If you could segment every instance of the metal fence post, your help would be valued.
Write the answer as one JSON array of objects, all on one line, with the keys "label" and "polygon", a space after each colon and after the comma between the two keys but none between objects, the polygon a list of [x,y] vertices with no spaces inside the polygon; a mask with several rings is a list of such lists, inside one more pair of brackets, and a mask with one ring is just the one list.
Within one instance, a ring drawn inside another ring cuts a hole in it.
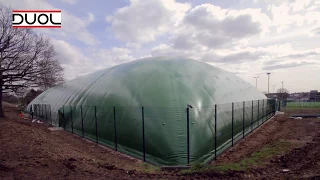
[{"label": "metal fence post", "polygon": [[70,114],[71,120],[71,124],[72,134],[73,132],[73,117],[72,113],[73,115],[72,110],[72,105],[70,105]]},{"label": "metal fence post", "polygon": [[232,147],[234,143],[234,104],[232,101]]},{"label": "metal fence post", "polygon": [[80,109],[81,113],[81,117],[82,131],[82,136],[84,139],[84,129],[83,116],[83,109],[81,104]]},{"label": "metal fence post", "polygon": [[262,120],[263,124],[265,121],[265,109],[264,98],[263,101],[262,108],[263,106],[262,111],[263,115]]},{"label": "metal fence post", "polygon": [[187,107],[187,164],[191,163],[190,162],[190,148],[189,150],[190,146],[189,142],[190,144],[189,139],[189,107]]},{"label": "metal fence post", "polygon": [[41,103],[40,105],[39,103],[39,119],[42,120],[42,108],[41,110],[42,106]]},{"label": "metal fence post", "polygon": [[245,100],[243,103],[243,139],[245,135]]},{"label": "metal fence post", "polygon": [[275,109],[276,111],[275,104],[275,100],[272,100],[271,103],[271,112],[273,117],[275,114]]},{"label": "metal fence post", "polygon": [[253,131],[253,127],[254,115],[254,101],[252,101],[252,110],[251,114],[252,112],[251,126],[251,133]]},{"label": "metal fence post", "polygon": [[273,107],[273,101],[270,100],[269,103],[269,107],[270,119],[273,115],[273,113],[274,111],[272,107]]},{"label": "metal fence post", "polygon": [[42,110],[43,108],[42,112],[42,116],[44,121],[45,121],[45,104],[42,104]]},{"label": "metal fence post", "polygon": [[115,145],[115,149],[117,152],[117,134],[116,119],[116,110],[114,105],[113,110],[114,114],[113,112],[114,116],[114,140],[115,142],[114,141]]},{"label": "metal fence post", "polygon": [[45,103],[45,119],[48,124],[47,120],[48,122],[47,117],[47,105]]},{"label": "metal fence post", "polygon": [[65,129],[65,117],[64,104],[63,106],[63,121],[64,131]]},{"label": "metal fence post", "polygon": [[270,103],[271,111],[270,109],[271,113],[271,116],[273,116],[275,111],[275,107],[274,100],[271,100]]},{"label": "metal fence post", "polygon": [[39,104],[39,120],[41,120],[41,104]]},{"label": "metal fence post", "polygon": [[37,119],[40,119],[39,116],[40,111],[39,104],[37,104],[37,111],[36,115]]},{"label": "metal fence post", "polygon": [[258,125],[260,126],[259,122],[260,124],[260,112],[259,99],[258,101]]},{"label": "metal fence post", "polygon": [[277,106],[276,108],[277,105],[277,102],[278,101],[274,100],[274,115],[276,115],[277,110]]},{"label": "metal fence post", "polygon": [[266,102],[266,113],[265,111],[266,117],[266,122],[268,120],[269,116],[269,111],[270,113],[269,109],[268,100]]},{"label": "metal fence post", "polygon": [[145,134],[144,119],[144,108],[142,105],[142,130],[143,144],[143,160],[145,163],[145,157],[146,159],[145,155],[146,151],[145,146]]},{"label": "metal fence post", "polygon": [[269,116],[269,111],[268,100],[266,100],[266,103],[265,108],[266,108],[265,112],[266,116],[266,120],[265,120],[266,122]]},{"label": "metal fence post", "polygon": [[269,118],[270,112],[270,107],[269,109],[270,105],[269,107],[269,102],[267,99],[266,104],[266,122]]},{"label": "metal fence post", "polygon": [[275,99],[274,98],[273,104],[274,102],[273,107],[273,111],[274,109],[273,114],[274,116],[277,110],[276,105],[276,103],[277,103]]},{"label": "metal fence post", "polygon": [[49,112],[50,122],[51,120],[51,125],[53,125],[53,123],[51,113],[51,105],[49,105],[49,110],[50,108]]},{"label": "metal fence post", "polygon": [[275,102],[274,104],[275,100],[271,100],[271,116],[273,116],[275,112]]},{"label": "metal fence post", "polygon": [[215,140],[214,144],[215,150],[215,161],[217,158],[217,105],[215,105],[215,127],[214,125],[215,131],[214,129],[215,137],[214,135]]},{"label": "metal fence post", "polygon": [[30,108],[30,110],[29,110],[32,117],[32,121],[33,119],[33,105],[31,105]]},{"label": "metal fence post", "polygon": [[95,122],[96,136],[96,143],[98,143],[98,134],[97,121],[97,111],[96,106],[94,106],[95,114]]}]

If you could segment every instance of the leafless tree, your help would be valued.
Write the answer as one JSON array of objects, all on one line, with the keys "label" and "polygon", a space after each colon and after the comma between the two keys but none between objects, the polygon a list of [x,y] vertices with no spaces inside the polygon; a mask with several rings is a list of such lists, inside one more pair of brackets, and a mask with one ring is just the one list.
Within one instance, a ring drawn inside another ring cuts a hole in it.
[{"label": "leafless tree", "polygon": [[54,59],[56,55],[56,53],[52,45],[50,45],[50,47],[43,52],[43,56],[41,64],[39,64],[40,67],[43,71],[39,73],[35,82],[40,89],[44,91],[54,86],[62,84],[64,82],[63,73],[63,69],[60,64],[59,61],[55,60]]},{"label": "leafless tree", "polygon": [[286,88],[279,88],[277,91],[278,100],[279,99],[287,99],[289,92]]},{"label": "leafless tree", "polygon": [[43,89],[49,88],[62,80],[62,76],[63,70],[59,63],[55,58],[55,52],[52,44],[51,44],[49,39],[41,35],[37,35],[29,29],[21,28],[11,28],[11,21],[12,15],[10,9],[0,5],[0,85],[2,92],[0,95],[0,117],[4,116],[2,108],[2,93],[15,92],[25,88],[35,87],[39,87]]}]

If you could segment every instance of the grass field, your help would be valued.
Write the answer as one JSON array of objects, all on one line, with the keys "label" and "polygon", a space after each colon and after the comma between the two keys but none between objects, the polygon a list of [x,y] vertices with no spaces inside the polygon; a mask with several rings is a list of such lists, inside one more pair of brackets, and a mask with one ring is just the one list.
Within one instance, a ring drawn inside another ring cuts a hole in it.
[{"label": "grass field", "polygon": [[291,107],[293,108],[298,107],[296,108],[304,107],[308,107],[313,108],[311,107],[320,108],[320,102],[287,102],[287,107]]}]

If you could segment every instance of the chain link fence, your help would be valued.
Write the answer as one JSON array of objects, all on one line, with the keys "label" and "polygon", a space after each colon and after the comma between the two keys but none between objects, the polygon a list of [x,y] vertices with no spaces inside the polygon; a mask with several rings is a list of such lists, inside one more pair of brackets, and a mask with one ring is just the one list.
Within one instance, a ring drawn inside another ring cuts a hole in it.
[{"label": "chain link fence", "polygon": [[[185,107],[140,107],[120,106],[116,107],[88,106],[84,105],[78,106],[68,105],[64,105],[58,110],[59,120],[58,125],[67,131],[78,135],[82,137],[124,153],[155,165],[182,165],[196,163],[207,163],[217,158],[217,156],[253,131],[264,123],[275,114],[277,104],[275,100],[269,99],[263,99],[254,101],[236,102],[225,104],[218,104],[210,106],[195,106],[189,105]],[[34,104],[30,110],[30,114],[35,118],[53,124],[51,116],[51,109],[49,104]]]},{"label": "chain link fence", "polygon": [[32,116],[32,119],[37,119],[52,125],[53,124],[51,112],[51,105],[49,104],[33,104],[30,108],[28,113]]}]

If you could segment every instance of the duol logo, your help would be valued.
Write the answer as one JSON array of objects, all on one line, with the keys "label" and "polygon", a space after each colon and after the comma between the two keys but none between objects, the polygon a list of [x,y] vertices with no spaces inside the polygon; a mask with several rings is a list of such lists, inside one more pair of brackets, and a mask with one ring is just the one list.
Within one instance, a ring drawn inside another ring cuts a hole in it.
[{"label": "duol logo", "polygon": [[13,10],[12,13],[12,27],[15,28],[61,28],[61,10]]}]

